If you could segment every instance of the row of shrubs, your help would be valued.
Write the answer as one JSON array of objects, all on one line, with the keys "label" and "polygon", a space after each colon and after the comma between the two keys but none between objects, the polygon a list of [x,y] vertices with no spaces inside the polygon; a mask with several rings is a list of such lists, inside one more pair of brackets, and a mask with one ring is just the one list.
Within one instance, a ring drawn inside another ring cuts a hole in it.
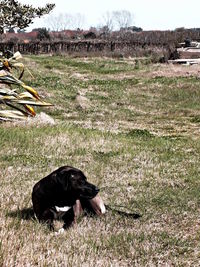
[{"label": "row of shrubs", "polygon": [[110,31],[101,32],[93,30],[94,31],[72,30],[66,30],[58,32],[48,32],[46,28],[39,28],[32,32],[8,33],[0,36],[0,42],[7,42],[20,43],[25,40],[31,42],[36,40],[45,42],[48,41],[54,42],[74,40],[86,40],[90,39],[116,41],[120,41],[131,42],[143,46],[149,45],[170,46],[175,46],[186,39],[196,40],[200,40],[200,29],[198,28],[191,29],[179,28],[173,31],[136,31],[121,29],[123,30],[108,32]]},{"label": "row of shrubs", "polygon": [[72,41],[48,42],[42,42],[38,41],[27,43],[15,43],[11,42],[5,43],[0,43],[0,51],[8,51],[6,50],[14,51],[18,51],[23,54],[66,54],[74,56],[95,56],[122,57],[148,57],[152,59],[152,61],[156,62],[160,61],[164,62],[171,58],[173,54],[174,50],[167,46],[152,45],[148,45],[142,46],[138,44],[132,42],[128,42],[103,40],[83,40],[85,41],[77,40]]},{"label": "row of shrubs", "polygon": [[90,34],[90,39],[84,38],[68,38],[64,39],[60,38],[58,34],[56,38],[48,38],[40,40],[36,38],[24,41],[10,40],[2,40],[0,44],[0,51],[10,50],[14,52],[19,51],[23,54],[37,54],[46,53],[59,54],[66,53],[71,55],[84,56],[104,56],[125,57],[129,56],[134,57],[150,57],[155,62],[160,61],[165,62],[169,59],[174,59],[178,57],[176,50],[177,44],[187,39],[196,40],[200,40],[200,29],[185,29],[181,28],[174,31],[143,31],[139,32],[125,31],[114,32],[103,35],[93,38],[92,39]]}]

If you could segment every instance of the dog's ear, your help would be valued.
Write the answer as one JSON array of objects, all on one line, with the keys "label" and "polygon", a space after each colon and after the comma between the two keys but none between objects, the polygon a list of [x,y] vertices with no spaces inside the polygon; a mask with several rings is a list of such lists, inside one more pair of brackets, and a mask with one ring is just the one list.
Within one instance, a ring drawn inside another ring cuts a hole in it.
[{"label": "dog's ear", "polygon": [[64,185],[64,191],[68,191],[69,189],[69,177],[66,177]]},{"label": "dog's ear", "polygon": [[69,189],[70,183],[70,173],[68,171],[64,170],[62,170],[59,174],[60,179],[61,177],[60,181],[62,184],[62,186],[65,192],[66,191]]}]

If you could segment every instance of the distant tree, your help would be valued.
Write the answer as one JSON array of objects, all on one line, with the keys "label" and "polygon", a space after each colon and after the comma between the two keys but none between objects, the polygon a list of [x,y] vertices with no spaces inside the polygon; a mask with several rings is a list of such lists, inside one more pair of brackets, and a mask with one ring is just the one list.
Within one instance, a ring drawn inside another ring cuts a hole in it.
[{"label": "distant tree", "polygon": [[114,24],[118,29],[125,28],[129,27],[129,26],[133,25],[133,14],[130,12],[126,10],[121,10],[119,11],[113,11],[113,14],[112,15]]},{"label": "distant tree", "polygon": [[99,31],[101,35],[101,33],[108,34],[111,32],[108,26],[106,25],[104,26],[99,26]]},{"label": "distant tree", "polygon": [[0,34],[4,33],[6,30],[15,29],[23,29],[27,27],[32,23],[34,18],[47,14],[55,7],[55,4],[46,4],[46,6],[42,8],[38,7],[39,8],[35,8],[30,5],[24,4],[19,3],[19,1],[11,0],[1,0],[0,3]]},{"label": "distant tree", "polygon": [[180,28],[176,28],[175,31],[177,32],[181,32],[185,31],[185,28],[183,27],[178,27]]},{"label": "distant tree", "polygon": [[128,27],[120,28],[120,35],[123,36],[125,35],[123,34],[130,33],[131,34],[135,32],[141,32],[144,30],[142,28],[134,26],[132,26]]},{"label": "distant tree", "polygon": [[61,13],[57,15],[55,15],[53,14],[48,16],[45,21],[51,31],[60,31],[70,29],[78,29],[82,28],[84,21],[85,20],[84,15],[80,14],[81,13],[73,14],[74,15],[67,13]]},{"label": "distant tree", "polygon": [[128,30],[135,32],[142,32],[143,30],[141,27],[131,26],[127,28],[129,29]]},{"label": "distant tree", "polygon": [[75,29],[82,29],[85,21],[85,17],[84,15],[80,13],[77,13],[73,15],[72,18],[72,27],[70,28]]},{"label": "distant tree", "polygon": [[91,31],[95,33],[97,33],[98,29],[96,27],[92,26],[89,28],[89,31]]},{"label": "distant tree", "polygon": [[107,33],[112,31],[114,27],[114,17],[112,12],[107,11],[107,12],[103,14],[102,22],[103,26],[101,28],[107,29]]},{"label": "distant tree", "polygon": [[66,29],[70,27],[72,22],[72,18],[70,14],[67,14],[61,13],[57,15],[52,14],[48,16],[45,20],[45,24],[52,30],[50,31],[61,31]]},{"label": "distant tree", "polygon": [[95,33],[93,31],[89,31],[89,32],[84,34],[84,38],[87,39],[95,39],[97,37]]},{"label": "distant tree", "polygon": [[109,26],[99,26],[99,30],[98,33],[99,31],[99,35],[102,39],[109,38],[111,36],[111,32],[109,28],[107,27]]},{"label": "distant tree", "polygon": [[113,31],[113,29],[120,30],[120,29],[130,27],[132,24],[133,26],[133,14],[130,12],[126,10],[116,10],[118,11],[113,11],[111,12],[107,11],[107,12],[103,14],[103,16],[101,20],[101,23],[99,27],[101,30],[102,28],[106,29],[105,33],[107,34]]},{"label": "distant tree", "polygon": [[38,32],[37,38],[41,41],[44,40],[50,40],[50,35],[47,29],[45,27],[43,28],[37,28],[33,30]]}]

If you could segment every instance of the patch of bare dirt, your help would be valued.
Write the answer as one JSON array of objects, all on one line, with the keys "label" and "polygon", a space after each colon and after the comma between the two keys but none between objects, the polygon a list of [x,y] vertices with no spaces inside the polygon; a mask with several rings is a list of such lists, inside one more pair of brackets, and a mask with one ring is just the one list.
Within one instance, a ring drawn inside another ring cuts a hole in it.
[{"label": "patch of bare dirt", "polygon": [[159,65],[159,70],[155,70],[149,73],[149,76],[154,78],[157,77],[161,76],[168,77],[184,77],[195,76],[200,77],[200,65],[189,65],[191,66],[183,65],[165,64],[161,64],[163,65]]},{"label": "patch of bare dirt", "polygon": [[200,65],[187,65],[161,64],[157,64],[153,66],[152,67],[151,71],[147,70],[138,70],[136,74],[136,71],[135,73],[134,66],[132,71],[129,71],[129,73],[125,73],[113,74],[107,75],[108,78],[113,79],[121,80],[125,79],[129,79],[135,77],[145,77],[149,78],[162,77],[189,77],[193,76],[200,77]]},{"label": "patch of bare dirt", "polygon": [[71,78],[80,79],[78,80],[88,81],[89,79],[87,75],[85,74],[83,74],[75,72],[69,77]]}]

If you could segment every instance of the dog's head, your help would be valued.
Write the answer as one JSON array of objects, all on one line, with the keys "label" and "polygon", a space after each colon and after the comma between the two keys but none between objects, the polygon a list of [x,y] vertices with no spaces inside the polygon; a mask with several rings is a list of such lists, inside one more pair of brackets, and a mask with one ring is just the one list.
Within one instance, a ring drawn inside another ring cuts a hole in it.
[{"label": "dog's head", "polygon": [[99,190],[99,188],[92,184],[88,182],[86,177],[85,176],[82,172],[74,172],[72,171],[70,175],[70,177],[69,181],[71,189],[74,195],[76,195],[77,198],[88,199],[92,199],[98,194]]}]

